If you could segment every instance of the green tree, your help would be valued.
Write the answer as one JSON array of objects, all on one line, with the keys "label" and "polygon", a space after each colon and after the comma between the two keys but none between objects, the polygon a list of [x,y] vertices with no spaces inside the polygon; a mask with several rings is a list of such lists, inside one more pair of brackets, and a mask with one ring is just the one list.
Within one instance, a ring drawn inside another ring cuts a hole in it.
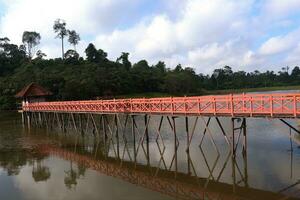
[{"label": "green tree", "polygon": [[41,37],[39,33],[32,31],[25,31],[23,32],[22,41],[23,43],[26,47],[28,56],[31,61],[33,54],[33,48],[39,44],[41,39]]},{"label": "green tree", "polygon": [[79,42],[80,41],[80,37],[78,33],[74,30],[68,30],[68,37],[69,35],[68,41],[70,44],[74,46],[74,50],[76,51],[76,46]]},{"label": "green tree", "polygon": [[106,62],[107,60],[107,53],[101,49],[99,49],[97,50],[95,46],[93,45],[95,44],[90,43],[86,49],[85,50],[86,56],[88,61],[91,62],[97,63]]},{"label": "green tree", "polygon": [[85,50],[86,56],[88,61],[91,62],[95,62],[97,60],[98,54],[97,50],[94,45],[95,44],[90,43],[86,49]]},{"label": "green tree", "polygon": [[69,64],[76,64],[78,63],[79,55],[75,50],[69,49],[65,54],[65,62]]},{"label": "green tree", "polygon": [[66,23],[65,21],[61,19],[56,19],[58,20],[55,20],[53,27],[54,32],[57,34],[56,37],[56,38],[60,38],[61,40],[62,55],[62,59],[64,59],[64,39],[68,34],[66,27]]},{"label": "green tree", "polygon": [[36,54],[36,57],[39,59],[44,59],[42,58],[47,57],[47,55],[40,50],[38,50]]},{"label": "green tree", "polygon": [[126,70],[129,70],[131,67],[131,62],[129,60],[129,53],[125,52],[122,52],[121,56],[118,58],[117,58],[116,62],[119,63],[120,63],[124,66]]}]

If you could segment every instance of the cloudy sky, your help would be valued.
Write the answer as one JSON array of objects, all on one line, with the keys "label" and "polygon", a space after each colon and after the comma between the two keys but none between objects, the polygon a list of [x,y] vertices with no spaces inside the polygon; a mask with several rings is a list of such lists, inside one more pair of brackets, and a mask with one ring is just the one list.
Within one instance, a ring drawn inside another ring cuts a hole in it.
[{"label": "cloudy sky", "polygon": [[147,59],[151,65],[160,60],[165,61],[169,67],[173,67],[178,63],[195,68],[197,72],[209,73],[215,68],[230,65],[236,70],[280,70],[282,66],[294,66],[300,64],[300,0],[169,0],[24,0],[0,0],[0,37],[8,36],[12,42],[20,44],[22,34],[24,30],[41,32],[42,39],[39,48],[50,57],[60,56],[60,41],[56,39],[52,29],[54,20],[58,18],[66,19],[68,29],[74,29],[80,33],[82,39],[78,47],[79,53],[83,55],[84,50],[88,43],[93,42],[96,46],[108,52],[109,58],[114,60],[123,52],[130,52],[130,59],[135,62],[141,59]]}]

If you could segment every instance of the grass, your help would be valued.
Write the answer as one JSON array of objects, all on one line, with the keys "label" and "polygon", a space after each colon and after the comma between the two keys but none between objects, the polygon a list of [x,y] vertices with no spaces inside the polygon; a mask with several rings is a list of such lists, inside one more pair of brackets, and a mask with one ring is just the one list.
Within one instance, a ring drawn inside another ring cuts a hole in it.
[{"label": "grass", "polygon": [[217,90],[205,91],[205,94],[222,94],[239,93],[257,92],[272,91],[289,90],[300,90],[300,86],[277,86],[273,87],[269,87],[253,88],[235,89]]},{"label": "grass", "polygon": [[[200,94],[190,94],[186,96],[199,96],[204,95],[223,94],[231,94],[231,93],[235,94],[239,93],[260,92],[272,91],[289,90],[300,90],[300,85],[298,86],[281,86],[271,87],[251,88],[236,89],[216,90],[206,90],[204,91]],[[116,99],[125,98],[149,98],[162,97],[181,96],[185,96],[184,94],[180,95],[174,95],[167,93],[151,92],[147,92],[149,93],[137,93],[129,94],[119,95],[115,97]]]}]

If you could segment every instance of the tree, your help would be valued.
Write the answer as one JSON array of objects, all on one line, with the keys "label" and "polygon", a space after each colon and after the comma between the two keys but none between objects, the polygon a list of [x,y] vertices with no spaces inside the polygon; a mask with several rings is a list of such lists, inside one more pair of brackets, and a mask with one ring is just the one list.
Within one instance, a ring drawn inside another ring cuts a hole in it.
[{"label": "tree", "polygon": [[65,53],[65,57],[64,55],[66,63],[71,64],[76,64],[78,62],[79,56],[79,54],[74,50],[70,49]]},{"label": "tree", "polygon": [[181,64],[179,64],[175,67],[174,71],[177,72],[181,72],[183,70]]},{"label": "tree", "polygon": [[40,50],[38,50],[36,54],[36,55],[38,59],[42,59],[47,56],[47,55]]},{"label": "tree", "polygon": [[165,73],[166,71],[166,64],[164,62],[160,61],[154,66],[154,67],[158,69],[160,69],[158,70],[162,73]]},{"label": "tree", "polygon": [[300,76],[300,68],[297,66],[296,65],[292,71],[291,75],[293,76],[297,76],[295,77]]},{"label": "tree", "polygon": [[97,50],[95,46],[93,45],[95,44],[90,43],[86,49],[85,48],[86,57],[87,55],[87,60],[90,62],[98,63],[105,62],[109,59],[107,59],[107,54],[104,50],[100,49]]},{"label": "tree", "polygon": [[4,44],[8,44],[6,43],[10,42],[9,38],[5,37],[4,38],[0,38],[0,45]]},{"label": "tree", "polygon": [[107,61],[107,54],[104,50],[100,49],[98,49],[97,52],[97,61],[100,62]]},{"label": "tree", "polygon": [[118,58],[117,58],[116,62],[121,63],[122,63],[122,65],[126,68],[124,69],[129,70],[131,67],[131,62],[129,60],[129,53],[125,52],[122,52],[121,56]]},{"label": "tree", "polygon": [[61,39],[62,51],[62,59],[64,59],[64,39],[68,34],[66,27],[66,23],[65,21],[61,19],[56,19],[58,20],[55,20],[53,27],[54,32],[57,33],[56,38],[60,38]]},{"label": "tree", "polygon": [[25,46],[26,46],[27,52],[29,59],[31,59],[33,54],[33,52],[32,52],[34,47],[38,45],[40,43],[41,37],[39,33],[32,31],[25,31],[23,32],[22,41]]},{"label": "tree", "polygon": [[94,45],[95,44],[90,43],[86,49],[85,50],[86,56],[88,61],[90,62],[94,62],[97,58],[97,54],[98,54],[97,50]]},{"label": "tree", "polygon": [[79,42],[80,41],[80,37],[78,33],[74,30],[68,30],[68,37],[69,35],[68,41],[70,44],[74,46],[74,50],[76,51],[76,46]]}]

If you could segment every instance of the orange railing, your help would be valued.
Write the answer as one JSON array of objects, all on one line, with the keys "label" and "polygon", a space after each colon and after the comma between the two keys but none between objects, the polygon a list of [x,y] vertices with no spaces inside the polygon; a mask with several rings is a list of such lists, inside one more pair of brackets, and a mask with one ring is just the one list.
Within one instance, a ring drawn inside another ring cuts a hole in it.
[{"label": "orange railing", "polygon": [[206,96],[184,97],[152,98],[119,99],[107,100],[72,101],[46,102],[32,103],[28,103],[23,106],[23,111],[36,112],[83,112],[106,113],[134,113],[157,114],[191,115],[216,116],[244,116],[275,117],[291,117],[295,118],[300,116],[300,93],[283,94],[247,94]]}]

